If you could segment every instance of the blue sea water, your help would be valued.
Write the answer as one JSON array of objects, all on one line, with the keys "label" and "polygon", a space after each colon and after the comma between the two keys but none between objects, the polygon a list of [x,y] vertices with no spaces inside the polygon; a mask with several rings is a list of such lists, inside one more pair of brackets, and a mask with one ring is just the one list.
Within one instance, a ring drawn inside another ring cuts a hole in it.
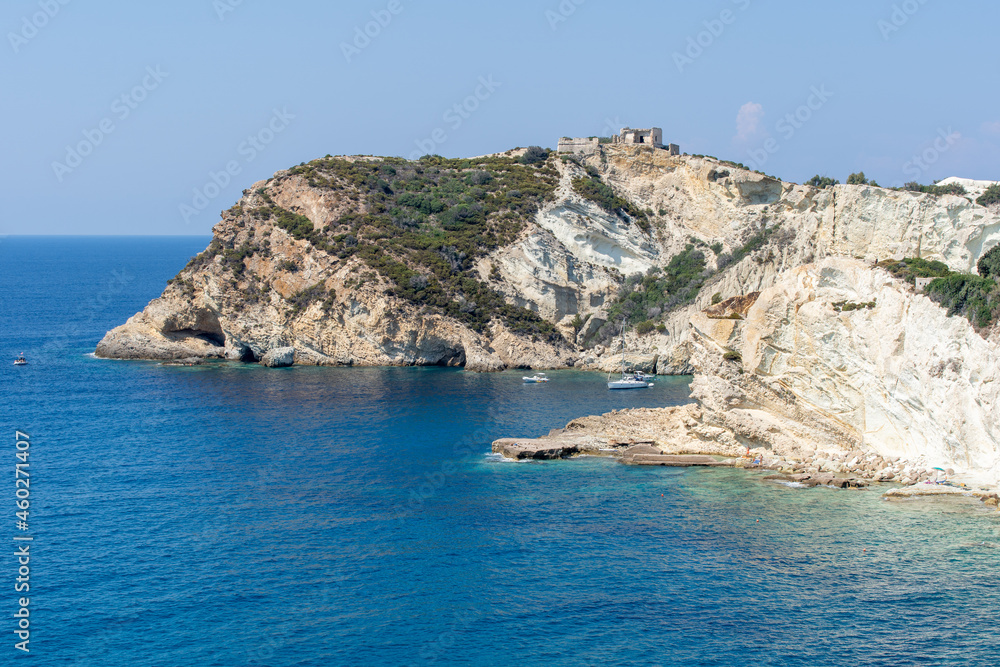
[{"label": "blue sea water", "polygon": [[[773,485],[746,471],[624,467],[600,458],[540,463],[508,463],[489,454],[492,439],[509,435],[539,435],[576,417],[620,408],[685,403],[688,378],[661,378],[649,392],[610,393],[599,375],[556,371],[548,385],[522,385],[519,371],[486,376],[453,369],[281,369],[219,364],[187,368],[94,359],[90,354],[103,333],[143,308],[208,238],[10,238],[0,241],[0,478],[0,541],[0,664],[71,665],[582,665],[703,664],[707,665],[996,664],[1000,657],[998,570],[999,516],[973,501],[889,503],[876,491],[799,490]],[[31,535],[30,655],[16,650],[16,536]],[[15,529],[15,428],[31,434],[30,531]],[[22,350],[32,363],[25,368],[10,365]]]}]

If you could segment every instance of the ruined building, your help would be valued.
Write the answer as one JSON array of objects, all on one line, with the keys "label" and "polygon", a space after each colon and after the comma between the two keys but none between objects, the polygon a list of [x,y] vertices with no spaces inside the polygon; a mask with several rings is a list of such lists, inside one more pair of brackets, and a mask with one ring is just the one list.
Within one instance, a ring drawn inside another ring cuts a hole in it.
[{"label": "ruined building", "polygon": [[[680,155],[680,147],[676,144],[663,145],[663,129],[654,127],[646,129],[623,128],[619,134],[611,137],[611,143],[622,145],[643,145],[658,149],[666,150],[672,155]],[[574,138],[564,137],[559,140],[558,153],[580,154],[585,155],[596,153],[599,147],[600,141],[597,137],[583,138]]]}]

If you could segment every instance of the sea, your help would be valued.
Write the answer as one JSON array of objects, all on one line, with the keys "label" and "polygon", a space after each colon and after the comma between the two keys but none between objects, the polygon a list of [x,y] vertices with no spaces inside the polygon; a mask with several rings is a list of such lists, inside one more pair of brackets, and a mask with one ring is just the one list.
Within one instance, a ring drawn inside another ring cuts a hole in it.
[{"label": "sea", "polygon": [[[95,359],[92,353],[103,334],[141,310],[209,239],[205,237],[8,237],[0,240],[0,541],[0,664],[45,666],[606,665],[993,665],[1000,662],[1000,514],[970,499],[885,501],[878,490],[790,489],[747,471],[626,467],[604,458],[518,463],[491,454],[491,441],[502,436],[539,436],[580,416],[627,408],[677,405],[688,401],[690,378],[661,378],[647,391],[608,392],[601,374],[559,370],[548,384],[524,385],[520,371],[481,375],[448,368],[269,368],[223,363],[189,367]],[[30,364],[11,364],[22,351]]]}]

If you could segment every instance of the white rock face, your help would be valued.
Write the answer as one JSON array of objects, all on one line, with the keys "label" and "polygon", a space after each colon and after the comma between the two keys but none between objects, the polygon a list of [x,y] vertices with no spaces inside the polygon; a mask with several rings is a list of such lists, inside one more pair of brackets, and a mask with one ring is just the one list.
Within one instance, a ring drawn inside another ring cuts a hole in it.
[{"label": "white rock face", "polygon": [[[245,216],[226,217],[216,230],[235,243],[268,244],[274,256],[250,258],[247,269],[261,278],[260,297],[245,298],[217,262],[183,274],[188,287],[171,286],[142,313],[106,336],[97,353],[112,357],[170,359],[208,357],[257,359],[274,347],[295,346],[297,363],[361,365],[439,364],[493,370],[513,365],[549,368],[571,365],[611,371],[621,363],[608,344],[600,351],[583,346],[604,323],[625,277],[665,266],[693,240],[714,246],[724,255],[736,251],[762,230],[776,230],[765,245],[710,279],[692,304],[664,318],[664,332],[628,336],[627,349],[641,367],[664,373],[692,372],[690,319],[709,305],[714,294],[727,298],[772,287],[791,269],[831,256],[860,258],[867,262],[903,255],[943,260],[955,270],[969,271],[983,252],[1000,241],[1000,216],[963,197],[940,197],[861,186],[839,186],[824,190],[786,183],[706,158],[677,156],[637,146],[602,146],[599,153],[581,158],[582,164],[554,162],[562,177],[554,200],[543,207],[515,241],[477,262],[478,276],[510,303],[531,309],[563,331],[571,346],[545,344],[504,331],[474,332],[449,318],[428,313],[388,294],[388,284],[376,277],[357,283],[367,268],[313,251],[307,241],[296,241],[281,230]],[[298,178],[287,178],[270,190],[278,205],[307,215],[320,228],[358,205]],[[651,228],[645,231],[634,221],[606,212],[573,192],[572,179],[587,175],[586,168],[650,215]],[[293,311],[287,300],[317,284],[337,295],[331,302]],[[716,252],[700,244],[710,270],[718,264]],[[282,271],[280,261],[297,262],[299,271]],[[243,204],[256,205],[251,193]],[[268,185],[258,182],[248,193]]]},{"label": "white rock face", "polygon": [[[691,316],[708,306],[714,293],[726,298],[771,287],[786,270],[829,256],[855,257],[867,262],[911,256],[943,261],[956,271],[974,271],[977,258],[1000,241],[1000,216],[964,197],[928,195],[863,186],[838,186],[826,189],[783,183],[705,158],[674,156],[647,148],[603,146],[600,153],[583,159],[585,165],[600,172],[602,179],[644,209],[654,210],[652,234],[611,215],[573,193],[571,180],[586,173],[571,163],[558,165],[563,175],[555,202],[539,212],[534,225],[517,244],[499,250],[478,268],[484,280],[495,264],[502,277],[490,284],[513,302],[532,309],[550,321],[566,323],[576,315],[592,318],[586,334],[601,324],[624,276],[664,266],[694,238],[721,245],[729,253],[759,230],[776,226],[789,238],[778,253],[751,256],[712,279],[692,306],[675,312],[664,322],[668,333],[629,339],[629,350],[645,357],[656,356],[660,373],[690,373],[688,324]],[[611,369],[615,361],[583,352],[584,368]],[[706,248],[710,266],[716,260]]]},{"label": "white rock face", "polygon": [[833,222],[821,230],[820,245],[830,254],[858,257],[870,262],[889,258],[918,257],[945,262],[954,271],[975,272],[975,263],[984,251],[1000,242],[1000,219],[987,209],[977,205],[965,197],[947,195],[939,197],[925,194],[892,191],[868,186],[835,185],[836,197]]},{"label": "white rock face", "polygon": [[[824,448],[847,451],[857,448],[883,456],[920,460],[928,466],[950,467],[987,483],[997,483],[1000,475],[1000,416],[995,409],[998,405],[1000,349],[979,336],[964,318],[951,317],[924,296],[913,294],[886,273],[853,260],[832,258],[788,272],[775,286],[764,291],[742,321],[713,320],[702,314],[694,318],[697,375],[693,393],[719,423],[754,433],[783,450]],[[835,312],[834,303],[875,304],[873,308]],[[740,354],[742,362],[722,358],[726,350]]]}]

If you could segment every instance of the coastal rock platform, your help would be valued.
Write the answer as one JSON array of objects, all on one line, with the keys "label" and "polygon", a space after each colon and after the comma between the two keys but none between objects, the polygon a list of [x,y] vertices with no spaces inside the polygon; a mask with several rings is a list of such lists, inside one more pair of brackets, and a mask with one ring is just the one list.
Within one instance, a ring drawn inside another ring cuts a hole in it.
[{"label": "coastal rock platform", "polygon": [[768,472],[761,480],[806,489],[820,487],[843,489],[864,489],[879,484],[904,484],[885,493],[887,499],[932,495],[966,495],[980,498],[987,506],[1000,503],[994,491],[986,487],[940,483],[955,472],[927,467],[926,463],[882,456],[874,452],[851,448],[811,449],[802,445],[800,440],[780,437],[780,432],[734,428],[714,421],[711,414],[696,403],[679,406],[623,410],[580,418],[539,438],[502,438],[493,443],[492,451],[514,460],[545,460],[566,459],[584,455],[612,457],[627,465],[681,467],[728,467]]}]

